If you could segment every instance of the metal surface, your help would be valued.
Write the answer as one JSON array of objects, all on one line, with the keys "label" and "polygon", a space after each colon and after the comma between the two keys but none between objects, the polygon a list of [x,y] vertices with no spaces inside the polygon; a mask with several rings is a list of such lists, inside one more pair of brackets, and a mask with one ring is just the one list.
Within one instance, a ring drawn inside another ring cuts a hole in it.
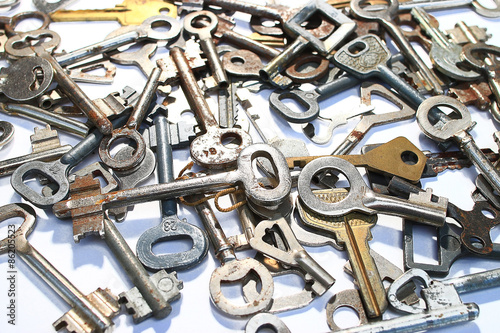
[{"label": "metal surface", "polygon": [[45,13],[50,13],[57,10],[57,9],[62,8],[77,0],[58,0],[54,1],[42,0],[33,0],[33,3],[36,8]]},{"label": "metal surface", "polygon": [[15,128],[12,124],[6,121],[0,121],[0,147],[1,147],[11,142],[14,136]]},{"label": "metal surface", "polygon": [[264,328],[268,328],[272,329],[275,333],[290,333],[290,331],[286,325],[276,316],[271,314],[264,313],[260,313],[252,317],[247,323],[245,329],[245,333],[256,333],[260,330]]}]

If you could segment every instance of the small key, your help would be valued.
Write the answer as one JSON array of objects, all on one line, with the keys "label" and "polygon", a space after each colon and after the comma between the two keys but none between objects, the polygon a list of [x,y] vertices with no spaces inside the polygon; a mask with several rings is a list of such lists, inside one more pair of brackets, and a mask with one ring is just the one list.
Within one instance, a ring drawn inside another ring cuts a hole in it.
[{"label": "small key", "polygon": [[359,142],[361,142],[367,133],[372,127],[380,125],[409,119],[415,117],[415,111],[405,103],[396,95],[382,85],[369,82],[363,82],[361,86],[361,100],[363,104],[371,105],[371,97],[373,94],[384,98],[396,105],[400,110],[392,112],[387,112],[379,114],[365,114],[361,116],[361,120],[341,143],[332,153],[331,155],[346,155],[350,153]]},{"label": "small key", "polygon": [[424,77],[425,81],[431,86],[433,94],[443,94],[443,90],[436,75],[428,68],[409,42],[404,35],[401,29],[394,23],[393,18],[396,14],[400,3],[396,0],[390,0],[387,7],[379,8],[381,10],[370,11],[369,7],[363,8],[362,7],[363,0],[351,0],[351,10],[354,15],[359,18],[371,21],[374,20],[383,25],[391,36],[408,62],[414,66]]},{"label": "small key", "polygon": [[[500,193],[500,173],[476,145],[472,137],[468,132],[473,125],[470,114],[466,106],[451,97],[445,96],[435,96],[428,99],[419,106],[417,113],[417,119],[419,127],[426,136],[438,142],[443,142],[449,140],[453,140],[468,157],[479,171],[488,181],[495,190]],[[429,119],[429,113],[431,109],[440,106],[449,107],[459,114],[460,118],[451,120],[440,126],[433,125]]]},{"label": "small key", "polygon": [[[216,83],[220,89],[228,89],[229,81],[218,54],[211,34],[217,29],[218,23],[218,19],[216,15],[209,11],[198,11],[200,12],[189,13],[184,19],[184,30],[190,34],[193,35],[199,39],[201,47],[206,56],[209,65]],[[203,26],[197,22],[204,20]]]},{"label": "small key", "polygon": [[[11,184],[15,191],[19,194],[26,200],[38,207],[46,209],[67,197],[70,188],[67,176],[72,168],[78,164],[98,147],[103,137],[102,133],[95,128],[87,137],[76,145],[58,160],[51,162],[41,162],[35,161],[23,164],[14,171],[11,178]],[[35,191],[23,182],[31,175],[39,175],[48,179],[57,186],[57,191],[50,196],[45,196]],[[113,121],[113,126],[121,126],[126,120],[123,116]]]},{"label": "small key", "polygon": [[[104,290],[100,288],[86,296],[84,295],[27,241],[27,237],[33,231],[36,221],[36,213],[29,205],[23,204],[11,204],[0,207],[0,221],[18,217],[24,218],[24,222],[16,231],[14,235],[15,243],[15,251],[32,269],[73,308],[52,324],[57,331],[65,329],[71,332],[83,333],[98,332],[111,332],[114,326],[112,318],[118,314],[119,310],[118,297],[112,294],[108,288]],[[12,238],[7,238],[0,241],[0,253],[4,253],[11,250]]]},{"label": "small key", "polygon": [[14,134],[15,129],[13,125],[10,123],[6,121],[0,121],[0,147],[1,147],[7,144],[12,141]]},{"label": "small key", "polygon": [[163,0],[149,0],[146,4],[141,0],[124,0],[122,3],[118,4],[113,8],[101,9],[67,10],[60,10],[54,11],[50,14],[50,18],[55,22],[94,21],[117,21],[122,25],[139,25],[145,20],[152,16],[167,13],[165,14],[175,18],[177,17],[177,7],[173,4],[166,2]]},{"label": "small key", "polygon": [[[301,221],[311,227],[322,230],[335,235],[337,242],[344,245],[348,253],[349,261],[359,287],[362,298],[368,317],[373,318],[380,317],[388,305],[385,294],[385,290],[376,265],[370,254],[368,242],[372,237],[370,230],[376,223],[378,217],[356,213],[351,213],[347,215],[335,218],[327,218],[316,215],[316,219],[308,219]],[[330,190],[317,190],[313,192],[315,196],[329,202],[329,194]],[[310,209],[309,213],[313,214]]]},{"label": "small key", "polygon": [[[241,151],[252,143],[252,139],[250,135],[242,129],[234,128],[220,128],[211,112],[202,92],[197,83],[196,79],[188,62],[183,52],[179,48],[175,47],[170,50],[170,54],[177,67],[180,77],[180,81],[181,87],[185,94],[191,108],[196,114],[204,133],[197,137],[191,144],[190,152],[193,159],[198,165],[208,168],[221,169],[229,167],[234,165]],[[240,143],[235,148],[224,145],[222,141],[229,138]]]},{"label": "small key", "polygon": [[[161,224],[145,231],[139,238],[137,242],[137,256],[146,268],[155,271],[162,269],[175,270],[183,270],[188,269],[200,263],[206,255],[208,251],[208,240],[206,234],[199,228],[187,222],[186,219],[180,219],[177,215],[177,203],[175,199],[161,200],[160,206],[162,219]],[[156,134],[156,149],[158,164],[158,175],[159,183],[168,183],[174,181],[173,170],[173,163],[172,150],[168,120],[163,116],[159,116],[155,121],[154,130]],[[155,254],[152,249],[153,245],[162,242],[166,242],[177,239],[185,239],[186,237],[191,239],[193,245],[190,250],[179,253]]]},{"label": "small key", "polygon": [[411,10],[412,16],[417,20],[420,25],[431,38],[432,43],[429,56],[434,67],[451,78],[462,81],[470,81],[478,79],[480,75],[474,71],[462,69],[459,65],[462,60],[460,57],[462,47],[457,44],[450,42],[442,31],[431,24],[429,15],[421,8],[415,8]]}]

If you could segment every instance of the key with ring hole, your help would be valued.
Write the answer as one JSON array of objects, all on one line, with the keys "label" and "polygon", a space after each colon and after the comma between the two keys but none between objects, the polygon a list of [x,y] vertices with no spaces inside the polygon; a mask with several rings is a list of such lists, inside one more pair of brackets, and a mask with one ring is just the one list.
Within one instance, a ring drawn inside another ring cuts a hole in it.
[{"label": "key with ring hole", "polygon": [[[298,180],[298,193],[302,205],[320,214],[329,217],[337,217],[353,212],[358,212],[371,215],[379,213],[398,216],[435,226],[442,226],[445,221],[448,200],[442,197],[436,202],[431,201],[432,189],[427,189],[426,193],[413,194],[406,200],[376,193],[369,189],[357,169],[349,162],[338,157],[329,156],[316,159],[307,164],[303,169]],[[345,176],[350,186],[350,191],[346,198],[339,202],[327,203],[316,197],[311,189],[311,183],[316,175],[324,172],[335,173],[337,172]]]},{"label": "key with ring hole", "polygon": [[[104,210],[115,207],[121,207],[138,203],[171,198],[198,193],[219,188],[224,188],[234,184],[239,184],[243,186],[248,199],[258,206],[263,206],[270,210],[278,208],[284,201],[288,199],[291,188],[291,179],[284,156],[276,149],[266,144],[255,144],[243,149],[237,161],[237,169],[230,171],[192,179],[181,180],[169,183],[145,186],[127,190],[116,191],[104,194],[89,196],[85,198],[73,199],[60,202],[54,205],[53,210],[58,218],[67,218],[71,217],[82,218],[86,216],[95,216],[97,224],[100,227],[99,216],[102,220]],[[259,186],[259,180],[254,173],[252,167],[253,160],[260,157],[267,158],[276,174],[277,183],[275,187],[270,189]]]},{"label": "key with ring hole", "polygon": [[[43,162],[35,161],[26,163],[17,168],[12,175],[11,180],[11,184],[15,191],[25,199],[36,206],[44,209],[49,208],[54,204],[66,198],[69,192],[69,183],[67,177],[71,169],[82,161],[98,147],[103,137],[102,133],[95,128],[89,135],[75,146],[58,160],[51,162]],[[47,178],[50,182],[55,184],[56,191],[50,196],[45,196],[31,188],[24,181],[32,175],[39,175]],[[113,126],[119,126],[126,122],[126,118],[122,117],[113,121]]]},{"label": "key with ring hole", "polygon": [[[24,218],[24,221],[14,234],[15,246],[15,252],[67,303],[73,308],[52,324],[57,331],[64,330],[80,333],[97,332],[111,332],[114,326],[112,318],[118,314],[119,310],[118,297],[112,294],[110,290],[100,288],[86,296],[81,292],[26,240],[35,227],[36,219],[36,214],[33,208],[26,204],[11,204],[0,207],[0,221],[18,217]],[[0,254],[12,250],[12,238],[7,238],[0,241]]]},{"label": "key with ring hole", "polygon": [[290,331],[286,325],[282,322],[280,318],[274,315],[266,313],[259,313],[252,317],[247,323],[245,329],[245,333],[256,333],[264,329],[270,329],[274,332],[279,333],[290,333]]},{"label": "key with ring hole", "polygon": [[[472,162],[477,169],[494,189],[500,193],[500,173],[478,147],[469,132],[474,125],[467,107],[453,98],[448,96],[435,96],[428,99],[419,106],[417,113],[417,121],[420,128],[425,135],[434,141],[441,142],[452,140],[458,145],[460,149]],[[434,126],[429,117],[429,113],[432,108],[437,108],[440,106],[449,107],[461,117],[458,119],[452,119],[442,125]]]},{"label": "key with ring hole", "polygon": [[[377,223],[377,215],[373,216],[359,213],[350,213],[346,215],[332,218],[328,218],[320,215],[304,206],[301,208],[308,213],[309,218],[301,220],[308,226],[334,235],[337,243],[344,245],[348,253],[348,258],[356,280],[359,287],[365,309],[368,317],[373,318],[381,317],[382,313],[386,310],[388,304],[386,298],[385,291],[376,264],[371,256],[368,241],[372,239],[372,235],[370,229]],[[312,193],[318,198],[324,202],[329,203],[339,202],[337,196],[331,196],[332,190],[316,190]]]},{"label": "key with ring hole", "polygon": [[[111,133],[112,129],[112,125],[105,115],[70,77],[51,54],[50,52],[59,45],[60,39],[58,34],[50,30],[35,30],[10,37],[5,47],[8,54],[20,57],[25,57],[37,59],[37,56],[49,63],[51,67],[49,71],[51,71],[55,80],[68,97],[89,119],[102,133],[107,134]],[[30,42],[46,38],[50,39],[36,46],[31,46]]]},{"label": "key with ring hole", "polygon": [[[220,128],[210,110],[203,93],[199,87],[191,68],[182,50],[176,47],[170,49],[170,54],[177,67],[179,74],[181,87],[185,94],[191,108],[195,112],[204,133],[193,140],[190,149],[191,156],[196,164],[207,168],[216,169],[222,169],[230,167],[234,165],[241,151],[252,143],[252,139],[250,135],[242,129],[234,128]],[[234,148],[225,146],[223,140],[231,139],[240,143]]]},{"label": "key with ring hole", "polygon": [[361,86],[361,100],[363,104],[370,105],[372,95],[376,95],[384,98],[396,105],[400,110],[392,112],[388,112],[379,114],[365,114],[361,116],[361,120],[341,143],[332,153],[331,155],[346,155],[350,153],[358,143],[362,141],[365,136],[372,127],[404,120],[410,119],[414,117],[416,112],[404,102],[396,95],[382,85],[369,82],[363,82]]},{"label": "key with ring hole", "polygon": [[[120,171],[129,170],[139,165],[146,155],[146,143],[143,137],[138,131],[151,103],[156,97],[156,91],[160,83],[160,78],[162,74],[162,70],[157,67],[151,73],[146,83],[142,93],[134,109],[130,115],[126,124],[119,128],[115,128],[109,136],[104,136],[99,146],[99,155],[103,163],[109,167]],[[119,159],[117,155],[111,156],[111,148],[116,141],[125,138],[135,143],[135,150],[129,158]]]},{"label": "key with ring hole", "polygon": [[472,6],[474,11],[478,14],[485,17],[491,18],[495,18],[500,17],[500,2],[497,0],[493,0],[494,5],[495,3],[495,8],[486,7],[482,5],[479,1],[475,0],[411,0],[409,1],[405,1],[400,3],[399,7],[399,11],[409,11],[414,8],[422,8],[428,11],[446,9],[461,7],[468,7]]},{"label": "key with ring hole", "polygon": [[[206,255],[208,250],[208,240],[206,234],[199,228],[187,222],[187,219],[180,219],[177,215],[177,203],[175,199],[167,199],[160,202],[161,215],[162,217],[161,224],[145,231],[139,238],[137,242],[137,256],[144,266],[150,270],[155,271],[162,269],[175,270],[184,270],[193,267],[201,262]],[[168,120],[163,116],[158,116],[152,129],[156,134],[156,149],[158,164],[158,175],[159,183],[169,183],[174,181],[173,170],[173,166],[172,147],[170,141],[170,133]],[[168,243],[169,240],[181,239],[191,238],[193,244],[191,249],[180,253],[157,254],[153,252],[153,245],[163,242]]]},{"label": "key with ring hole", "polygon": [[10,123],[6,121],[0,121],[0,147],[1,147],[11,142],[14,136],[15,129],[13,125]]},{"label": "key with ring hole", "polygon": [[[203,51],[204,52],[216,83],[220,89],[227,89],[229,80],[224,69],[218,54],[211,34],[217,29],[218,19],[216,15],[209,11],[198,11],[200,12],[189,13],[184,19],[184,31],[196,37],[200,40],[200,44]],[[204,23],[199,23],[200,20]]]},{"label": "key with ring hole", "polygon": [[399,5],[398,0],[389,0],[388,7],[379,8],[379,10],[369,10],[370,7],[362,8],[363,0],[351,0],[351,10],[352,14],[359,18],[367,20],[375,20],[383,25],[391,36],[401,51],[405,56],[406,60],[413,66],[420,71],[426,82],[428,82],[432,89],[433,94],[443,94],[443,90],[436,75],[428,68],[409,42],[404,35],[401,29],[394,23],[393,18],[397,13]]},{"label": "key with ring hole", "polygon": [[[252,315],[258,312],[267,310],[271,305],[272,298],[274,291],[274,283],[271,275],[265,266],[256,260],[251,258],[246,258],[242,260],[237,260],[233,247],[229,242],[214,213],[208,202],[204,202],[195,206],[195,208],[203,224],[214,249],[215,255],[221,262],[221,266],[215,269],[211,276],[209,284],[209,288],[211,300],[217,308],[225,313],[233,316],[242,317]],[[251,301],[246,301],[242,304],[233,302],[225,296],[221,288],[224,283],[232,283],[240,281],[250,274],[254,275],[261,283],[260,291],[257,298]],[[196,194],[184,198],[190,202],[196,202],[205,197],[204,195]]]}]

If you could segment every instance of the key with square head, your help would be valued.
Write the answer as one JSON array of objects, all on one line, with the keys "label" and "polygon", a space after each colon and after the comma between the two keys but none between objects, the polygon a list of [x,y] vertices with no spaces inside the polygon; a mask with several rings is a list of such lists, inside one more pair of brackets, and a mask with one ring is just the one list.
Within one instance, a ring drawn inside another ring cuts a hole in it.
[{"label": "key with square head", "polygon": [[[500,172],[493,165],[476,144],[471,136],[468,132],[474,124],[471,119],[470,113],[465,105],[451,97],[447,96],[435,96],[428,99],[419,106],[417,113],[417,121],[420,128],[425,135],[435,141],[440,142],[453,140],[468,157],[479,171],[496,191],[500,193]],[[449,107],[461,117],[458,119],[452,119],[442,125],[434,125],[429,118],[429,111],[440,106]]]},{"label": "key with square head", "polygon": [[[234,128],[220,128],[216,120],[210,110],[203,93],[199,87],[195,77],[183,51],[176,47],[170,49],[170,54],[179,72],[180,83],[181,87],[185,94],[191,108],[196,115],[204,133],[197,137],[191,144],[190,150],[191,156],[196,163],[204,167],[215,169],[221,169],[234,166],[241,151],[252,143],[252,139],[250,135],[242,129]],[[225,146],[222,140],[230,138],[240,143],[235,147]]]},{"label": "key with square head", "polygon": [[139,25],[145,20],[152,16],[163,14],[176,18],[177,16],[177,9],[175,5],[161,0],[150,0],[146,2],[139,0],[124,0],[122,3],[118,4],[113,8],[101,9],[67,10],[61,10],[53,11],[50,15],[51,20],[55,22],[92,21],[117,21],[122,25]]},{"label": "key with square head", "polygon": [[[228,89],[228,78],[222,64],[218,54],[211,34],[217,29],[218,23],[218,19],[216,15],[209,11],[198,11],[200,12],[189,13],[184,19],[184,31],[194,36],[200,40],[200,44],[203,51],[204,52],[216,83],[220,89]],[[203,20],[203,24],[198,22]]]},{"label": "key with square head", "polygon": [[362,4],[364,0],[351,0],[351,8],[352,14],[359,18],[367,20],[374,20],[382,24],[386,29],[400,49],[401,53],[405,55],[406,60],[416,68],[423,75],[425,80],[431,85],[433,94],[443,94],[443,90],[436,75],[428,68],[409,42],[404,35],[401,29],[394,23],[393,18],[397,13],[399,2],[396,0],[389,0],[388,7],[384,7],[379,10],[369,10],[369,6],[365,8],[362,8]]},{"label": "key with square head", "polygon": [[[137,242],[137,257],[143,264],[147,268],[154,271],[162,269],[175,270],[183,270],[188,269],[200,263],[206,255],[208,250],[208,240],[206,234],[199,228],[187,222],[187,219],[180,219],[177,215],[177,203],[175,199],[169,199],[160,201],[161,216],[162,216],[161,224],[145,231],[139,238]],[[156,149],[158,164],[158,173],[159,183],[168,183],[174,181],[173,170],[173,166],[172,147],[170,141],[170,133],[168,120],[163,116],[158,116],[153,129],[156,133]],[[168,243],[169,240],[182,239],[191,238],[193,246],[190,250],[179,253],[155,254],[153,251],[153,245],[162,242]]]},{"label": "key with square head", "polygon": [[414,8],[411,12],[413,17],[430,37],[432,42],[429,56],[434,67],[446,75],[454,79],[462,81],[470,81],[478,79],[480,76],[477,72],[470,70],[466,70],[459,66],[462,61],[460,55],[463,48],[459,45],[451,42],[439,28],[432,26],[429,15],[421,8]]},{"label": "key with square head", "polygon": [[[356,278],[368,317],[372,318],[380,317],[387,307],[387,302],[384,288],[376,264],[371,256],[368,241],[372,239],[370,230],[375,224],[377,220],[376,214],[372,216],[359,213],[350,213],[346,215],[332,218],[322,216],[303,206],[312,218],[302,220],[307,226],[324,231],[335,236],[337,243],[343,244],[347,251],[352,270]],[[318,198],[326,202],[330,202],[330,192],[333,190],[316,190],[312,193]]]},{"label": "key with square head", "polygon": [[[100,288],[86,296],[81,292],[44,257],[28,242],[27,237],[34,229],[36,221],[36,214],[33,208],[26,204],[11,204],[0,207],[0,221],[4,221],[11,218],[19,217],[24,218],[24,221],[14,234],[15,243],[15,252],[59,295],[73,308],[52,324],[57,331],[65,329],[71,332],[83,333],[98,332],[112,332],[114,325],[112,318],[119,313],[118,297],[112,294],[108,288],[104,290]],[[0,253],[4,253],[11,250],[12,243],[11,238],[7,238],[0,241]]]}]

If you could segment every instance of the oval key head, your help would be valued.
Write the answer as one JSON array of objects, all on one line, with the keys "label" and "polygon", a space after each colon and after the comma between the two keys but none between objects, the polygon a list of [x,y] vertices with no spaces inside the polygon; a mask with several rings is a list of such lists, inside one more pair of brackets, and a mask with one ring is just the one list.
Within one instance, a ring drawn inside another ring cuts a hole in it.
[{"label": "oval key head", "polygon": [[[132,169],[140,164],[146,155],[146,144],[144,138],[137,130],[124,127],[113,130],[112,134],[103,137],[99,147],[99,156],[104,164],[109,167],[120,171]],[[135,144],[135,150],[127,159],[121,159],[116,156],[112,156],[111,151],[113,145],[117,140],[126,138]]]},{"label": "oval key head", "polygon": [[222,58],[222,63],[227,73],[236,76],[258,78],[260,79],[259,72],[264,66],[259,56],[252,52],[247,50],[241,49],[242,50],[231,51],[224,54]]},{"label": "oval key head", "polygon": [[[286,120],[293,123],[309,123],[318,117],[320,110],[318,102],[319,94],[314,91],[310,91],[306,92],[295,88],[294,90],[274,91],[269,98],[270,107]],[[289,108],[283,101],[286,99],[293,99],[307,110],[303,112],[296,112]]]},{"label": "oval key head", "polygon": [[[483,43],[470,43],[465,45],[462,49],[461,58],[466,64],[472,68],[477,71],[485,72],[487,74],[490,68],[500,68],[500,65],[496,57],[500,57],[500,47]],[[486,56],[491,53],[495,57],[490,57],[491,62],[492,60],[492,65],[487,65],[481,57],[481,53]]]},{"label": "oval key head", "polygon": [[[209,11],[197,11],[189,14],[185,16],[184,21],[184,30],[193,35],[197,37],[201,37],[201,35],[211,35],[217,28],[218,24],[218,20],[217,16],[213,13]],[[203,23],[198,22],[203,20]]]},{"label": "oval key head", "polygon": [[350,3],[350,7],[353,14],[356,17],[367,20],[391,20],[393,16],[397,14],[399,7],[399,0],[389,0],[384,3],[385,7],[380,6],[380,9],[376,10],[370,10],[369,8],[368,1],[364,0],[352,0]]},{"label": "oval key head", "polygon": [[60,43],[61,39],[59,35],[55,32],[51,30],[47,29],[40,29],[38,30],[30,31],[19,34],[13,36],[8,39],[5,45],[5,52],[10,56],[14,58],[30,57],[35,55],[35,50],[31,47],[33,41],[44,41],[39,45],[43,48],[48,52],[52,52]]},{"label": "oval key head", "polygon": [[[21,238],[25,241],[28,236],[33,230],[35,226],[36,220],[36,213],[32,207],[26,204],[18,203],[10,204],[0,207],[0,222],[11,218],[18,217],[24,218],[24,221],[21,225],[15,232],[14,236],[19,243],[18,246],[22,245],[21,242]],[[11,238],[9,237],[0,240],[0,254],[7,252],[10,247],[9,244],[12,244]]]},{"label": "oval key head", "polygon": [[[145,33],[147,39],[157,41],[169,41],[174,39],[178,37],[180,33],[181,29],[180,23],[174,18],[166,15],[158,15],[147,18],[140,26]],[[161,26],[162,27],[169,27],[168,31],[159,30],[154,29]]]},{"label": "oval key head", "polygon": [[[469,110],[467,108],[464,104],[453,98],[448,96],[434,96],[427,99],[418,107],[417,114],[417,121],[420,128],[424,134],[433,140],[443,142],[453,138],[459,133],[465,131],[472,126],[472,122]],[[438,127],[431,123],[429,119],[429,113],[434,107],[438,107],[441,106],[448,107],[454,110],[461,117],[457,119],[452,118],[444,124]]]},{"label": "oval key head", "polygon": [[14,127],[11,123],[4,121],[0,121],[0,147],[1,147],[7,144],[13,139],[14,131],[15,131]]}]

